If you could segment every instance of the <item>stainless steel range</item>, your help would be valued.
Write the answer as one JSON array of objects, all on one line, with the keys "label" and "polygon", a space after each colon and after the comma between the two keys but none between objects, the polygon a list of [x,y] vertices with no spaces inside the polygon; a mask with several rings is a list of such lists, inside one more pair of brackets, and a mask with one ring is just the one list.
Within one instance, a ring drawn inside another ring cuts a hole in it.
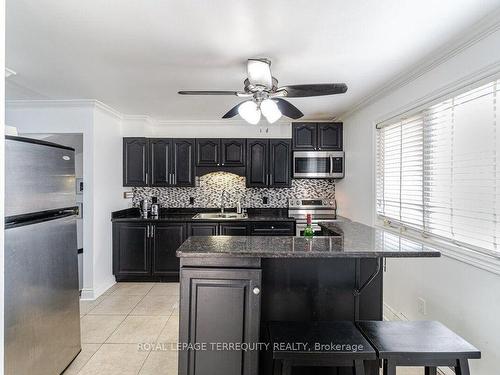
[{"label": "stainless steel range", "polygon": [[312,220],[312,227],[316,235],[321,235],[321,228],[317,223],[322,222],[337,221],[336,208],[337,210],[335,199],[315,198],[310,199],[293,199],[289,200],[288,216],[296,219],[296,235],[301,237],[306,226],[306,218],[307,214],[311,214]]}]

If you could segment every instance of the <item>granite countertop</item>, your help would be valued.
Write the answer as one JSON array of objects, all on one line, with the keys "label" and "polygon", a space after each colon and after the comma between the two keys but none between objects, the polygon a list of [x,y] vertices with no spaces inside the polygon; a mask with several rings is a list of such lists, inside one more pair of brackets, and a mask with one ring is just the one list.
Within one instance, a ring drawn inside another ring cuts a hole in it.
[{"label": "granite countertop", "polygon": [[162,209],[158,217],[149,217],[145,218],[140,215],[139,209],[135,208],[129,208],[112,213],[111,222],[129,222],[133,221],[142,222],[223,222],[244,222],[267,221],[285,221],[294,222],[295,219],[287,216],[287,210],[272,209],[267,212],[265,210],[257,210],[254,213],[250,208],[248,214],[248,218],[244,219],[225,219],[221,218],[217,219],[192,219],[199,212],[216,212],[220,211],[216,209],[196,209],[182,210],[184,209],[174,210]]},{"label": "granite countertop", "polygon": [[322,224],[341,236],[327,236],[308,239],[304,237],[252,236],[212,236],[190,237],[177,250],[177,257],[249,257],[272,258],[362,258],[397,257],[440,257],[440,252],[436,249],[425,244],[396,234],[351,221],[343,221],[334,223]]}]

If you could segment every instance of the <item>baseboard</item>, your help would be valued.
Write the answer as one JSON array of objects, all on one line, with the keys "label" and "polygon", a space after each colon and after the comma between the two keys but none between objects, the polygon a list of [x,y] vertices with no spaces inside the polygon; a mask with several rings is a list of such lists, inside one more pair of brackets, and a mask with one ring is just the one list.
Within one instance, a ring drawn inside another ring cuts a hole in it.
[{"label": "baseboard", "polygon": [[[383,305],[383,319],[386,321],[395,321],[393,320],[407,321],[409,320],[403,313],[399,312],[395,309],[385,303]],[[438,368],[438,374],[443,375],[456,375],[453,369],[452,369],[448,367],[442,367]]]},{"label": "baseboard", "polygon": [[101,296],[103,294],[116,283],[114,277],[111,277],[95,289],[93,288],[85,288],[81,290],[80,300],[94,300]]},{"label": "baseboard", "polygon": [[94,290],[91,288],[85,288],[81,290],[80,300],[94,300]]}]

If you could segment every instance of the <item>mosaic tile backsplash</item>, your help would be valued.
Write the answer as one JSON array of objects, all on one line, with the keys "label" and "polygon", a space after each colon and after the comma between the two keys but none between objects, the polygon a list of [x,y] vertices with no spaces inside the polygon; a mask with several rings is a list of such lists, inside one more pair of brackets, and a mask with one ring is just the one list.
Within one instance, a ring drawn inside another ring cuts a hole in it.
[{"label": "mosaic tile backsplash", "polygon": [[[177,208],[220,208],[222,191],[226,190],[225,207],[235,207],[239,200],[243,207],[254,208],[264,208],[268,207],[279,208],[284,208],[288,206],[288,199],[295,198],[317,197],[335,199],[335,184],[333,180],[313,179],[292,179],[292,188],[246,188],[245,183],[245,178],[234,174],[223,172],[215,172],[197,178],[196,187],[170,188],[140,187],[132,188],[133,194],[132,204],[137,207],[142,199],[147,198],[151,202],[151,197],[156,196],[162,207]],[[268,204],[263,204],[263,197],[268,197]],[[194,197],[194,205],[189,204],[190,197]]]}]

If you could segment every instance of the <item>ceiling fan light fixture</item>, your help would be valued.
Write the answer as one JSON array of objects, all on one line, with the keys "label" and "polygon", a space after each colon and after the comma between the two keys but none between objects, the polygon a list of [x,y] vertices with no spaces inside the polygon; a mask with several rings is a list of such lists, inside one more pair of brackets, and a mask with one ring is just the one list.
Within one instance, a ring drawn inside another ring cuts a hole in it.
[{"label": "ceiling fan light fixture", "polygon": [[281,118],[282,114],[277,105],[273,100],[269,99],[266,99],[261,102],[260,108],[262,113],[266,118],[268,122],[272,124]]},{"label": "ceiling fan light fixture", "polygon": [[261,112],[256,104],[252,99],[241,104],[238,108],[238,112],[242,118],[246,121],[251,124],[258,124],[260,120],[261,116]]}]

